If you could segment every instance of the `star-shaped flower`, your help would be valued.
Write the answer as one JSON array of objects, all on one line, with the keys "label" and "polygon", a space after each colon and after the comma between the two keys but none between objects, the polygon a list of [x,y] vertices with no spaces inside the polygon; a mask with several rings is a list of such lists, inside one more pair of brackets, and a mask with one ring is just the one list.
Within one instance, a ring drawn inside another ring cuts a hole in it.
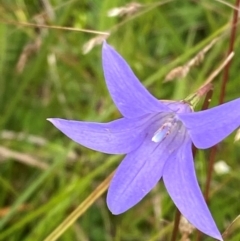
[{"label": "star-shaped flower", "polygon": [[76,142],[93,150],[113,154],[127,154],[119,166],[111,183],[108,191],[107,202],[109,208],[113,214],[120,214],[137,204],[162,178],[167,190],[173,201],[182,214],[197,228],[204,233],[217,239],[222,240],[221,236],[206,204],[197,181],[192,154],[192,141],[197,148],[204,149],[211,147],[221,141],[238,127],[240,123],[240,98],[211,109],[195,113],[186,102],[180,102],[160,101],[151,95],[139,81],[123,58],[111,47],[104,42],[102,53],[103,69],[108,89],[115,104],[124,117],[108,123],[85,122],[52,118],[48,120],[67,136]]}]

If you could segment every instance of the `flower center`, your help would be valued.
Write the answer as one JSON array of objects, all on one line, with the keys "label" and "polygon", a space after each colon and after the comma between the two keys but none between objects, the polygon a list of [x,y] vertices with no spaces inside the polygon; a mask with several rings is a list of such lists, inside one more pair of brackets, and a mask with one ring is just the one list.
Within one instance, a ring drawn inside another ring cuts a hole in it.
[{"label": "flower center", "polygon": [[175,128],[178,122],[175,118],[171,118],[169,119],[154,133],[152,138],[151,140],[156,143],[160,142],[161,141],[167,137]]}]

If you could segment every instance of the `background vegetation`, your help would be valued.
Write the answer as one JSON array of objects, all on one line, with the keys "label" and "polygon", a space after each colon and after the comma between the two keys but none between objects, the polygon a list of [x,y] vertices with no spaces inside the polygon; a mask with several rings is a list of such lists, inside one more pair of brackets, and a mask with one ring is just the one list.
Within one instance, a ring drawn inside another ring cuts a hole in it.
[{"label": "background vegetation", "polygon": [[[74,143],[45,120],[49,117],[98,121],[110,121],[120,116],[106,89],[101,66],[101,46],[96,46],[86,54],[86,42],[100,35],[83,32],[24,26],[20,23],[28,23],[104,31],[112,31],[107,41],[115,47],[128,62],[144,85],[159,99],[182,99],[195,91],[221,63],[225,58],[228,50],[233,7],[217,1],[165,1],[142,0],[137,3],[142,4],[123,16],[109,17],[108,10],[124,6],[130,1],[118,0],[43,0],[39,1],[17,0],[1,0],[0,5],[0,191],[0,240],[19,241],[43,240],[81,204],[91,206],[82,210],[81,215],[68,229],[60,234],[59,240],[100,241],[125,241],[170,240],[174,222],[175,208],[161,182],[142,202],[127,212],[119,216],[112,216],[106,207],[105,193],[96,201],[94,197],[83,203],[116,167],[123,157],[101,154],[83,147]],[[217,147],[216,163],[226,164],[225,172],[215,166],[211,183],[209,207],[222,234],[240,213],[240,142],[234,142],[235,132]],[[232,63],[225,97],[226,101],[239,97],[240,39],[239,31],[235,39],[235,56]],[[203,50],[216,37],[220,38],[202,58],[198,56],[199,64],[192,67],[186,77],[180,75],[172,81],[163,82],[169,71],[180,65],[184,65]],[[196,158],[196,168],[202,191],[205,188],[209,151],[198,151]],[[238,218],[231,226],[225,240],[240,241],[240,222]],[[214,92],[210,106],[217,106],[221,85],[222,73],[214,81]],[[189,236],[190,240],[196,240],[196,230]],[[206,236],[202,236],[201,240],[213,240]],[[234,5],[235,0],[225,2]]]}]

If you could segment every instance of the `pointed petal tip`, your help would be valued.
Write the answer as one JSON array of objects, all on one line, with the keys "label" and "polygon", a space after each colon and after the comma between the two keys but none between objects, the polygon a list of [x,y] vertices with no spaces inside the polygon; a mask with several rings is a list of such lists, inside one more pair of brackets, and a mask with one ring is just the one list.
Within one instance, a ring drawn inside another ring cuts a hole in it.
[{"label": "pointed petal tip", "polygon": [[184,217],[194,226],[203,233],[218,240],[223,241],[222,237],[215,223],[206,203],[204,199],[195,174],[193,158],[191,152],[191,142],[188,140],[179,151],[175,162],[168,162],[165,164],[163,178],[164,183],[169,194],[177,207]]},{"label": "pointed petal tip", "polygon": [[102,50],[108,50],[113,48],[108,44],[106,40],[104,40],[102,46]]},{"label": "pointed petal tip", "polygon": [[111,200],[111,197],[107,196],[107,206],[110,212],[114,215],[119,215],[123,213],[129,209],[124,208],[119,205],[119,203],[117,203],[113,200]]},{"label": "pointed petal tip", "polygon": [[214,230],[214,231],[206,233],[205,234],[215,239],[220,241],[224,241],[221,234],[218,230]]},{"label": "pointed petal tip", "polygon": [[120,211],[116,209],[116,210],[112,208],[111,208],[108,206],[109,211],[113,214],[111,215],[119,215],[123,213],[124,212],[118,212]]},{"label": "pointed petal tip", "polygon": [[228,136],[239,127],[240,123],[240,98],[239,98],[223,104],[210,109],[192,113],[184,113],[179,115],[180,119],[188,130],[188,132],[195,146],[200,149],[206,149],[212,147],[220,142]]},{"label": "pointed petal tip", "polygon": [[[113,204],[109,198],[108,196],[107,201],[107,205],[109,210],[112,214],[113,215],[118,215],[122,214],[128,210],[124,209],[123,209],[116,203]],[[222,241],[224,241],[221,234],[219,233],[221,232],[215,231],[211,233],[206,234],[212,237],[217,240]]]},{"label": "pointed petal tip", "polygon": [[220,241],[224,241],[221,235],[220,236],[219,235],[217,239]]},{"label": "pointed petal tip", "polygon": [[151,95],[138,79],[124,58],[110,45],[106,42],[103,42],[102,49],[102,65],[106,83],[111,96],[116,106],[124,117],[133,118],[143,116],[150,113],[157,113],[160,111],[170,111],[167,107],[154,97]]},{"label": "pointed petal tip", "polygon": [[55,127],[57,125],[58,121],[57,122],[58,118],[47,118],[46,120],[53,124]]},{"label": "pointed petal tip", "polygon": [[118,212],[120,211],[116,209],[119,209],[115,207],[117,206],[112,205],[111,200],[110,202],[108,195],[107,198],[107,206],[110,212],[114,215],[118,215],[122,213],[123,212]]},{"label": "pointed petal tip", "polygon": [[216,233],[212,235],[209,235],[216,239],[220,241],[224,241],[221,234],[218,232],[216,235]]},{"label": "pointed petal tip", "polygon": [[104,40],[102,46],[102,55],[108,56],[109,55],[118,54],[113,46],[109,45],[106,40]]}]

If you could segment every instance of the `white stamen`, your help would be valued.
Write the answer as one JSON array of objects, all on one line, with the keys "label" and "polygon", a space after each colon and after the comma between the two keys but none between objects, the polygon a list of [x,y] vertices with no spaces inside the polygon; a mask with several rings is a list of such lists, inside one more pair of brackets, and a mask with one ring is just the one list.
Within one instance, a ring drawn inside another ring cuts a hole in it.
[{"label": "white stamen", "polygon": [[151,140],[156,143],[160,142],[161,141],[168,135],[169,135],[171,130],[172,124],[171,122],[167,122],[161,126],[154,134]]}]

